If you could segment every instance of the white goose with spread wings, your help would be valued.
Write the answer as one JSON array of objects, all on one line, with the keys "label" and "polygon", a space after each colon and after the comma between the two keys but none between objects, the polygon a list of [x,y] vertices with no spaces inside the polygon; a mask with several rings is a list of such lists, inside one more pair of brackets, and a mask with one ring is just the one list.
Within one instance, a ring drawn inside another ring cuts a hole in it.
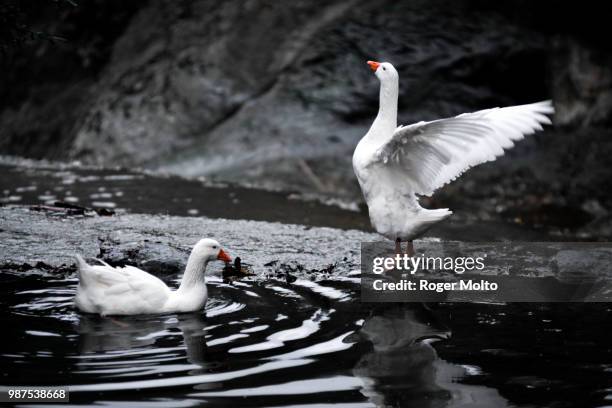
[{"label": "white goose with spread wings", "polygon": [[548,116],[554,112],[552,103],[547,101],[524,105],[489,109],[428,122],[420,122],[406,126],[397,127],[398,74],[392,64],[367,61],[380,81],[380,101],[378,114],[367,134],[359,142],[353,156],[353,167],[368,206],[371,222],[378,233],[397,242],[409,241],[408,252],[412,252],[412,240],[440,221],[453,214],[449,209],[424,209],[419,204],[417,195],[431,195],[437,189],[455,179],[468,169],[482,163],[494,160],[526,135],[542,130],[542,124],[552,124]]}]

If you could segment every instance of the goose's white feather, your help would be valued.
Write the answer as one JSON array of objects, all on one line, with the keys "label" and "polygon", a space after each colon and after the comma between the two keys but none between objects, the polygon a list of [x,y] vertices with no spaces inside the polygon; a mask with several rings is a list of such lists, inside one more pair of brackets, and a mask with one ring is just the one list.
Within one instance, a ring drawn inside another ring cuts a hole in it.
[{"label": "goose's white feather", "polygon": [[389,140],[374,153],[372,162],[381,162],[391,166],[395,166],[405,171],[405,176],[412,181],[414,193],[429,196],[436,190],[459,176],[468,169],[482,163],[494,160],[504,154],[504,149],[511,149],[515,142],[538,130],[542,130],[542,125],[552,123],[546,114],[552,114],[554,110],[550,101],[546,101],[531,104],[484,110],[429,122],[421,122],[411,125],[398,127]]},{"label": "goose's white feather", "polygon": [[88,265],[79,255],[77,259],[79,272],[79,286],[75,300],[77,306],[80,310],[92,313],[109,314],[117,315],[122,314],[139,314],[146,313],[151,310],[161,311],[168,300],[171,292],[165,283],[156,277],[146,272],[132,266],[120,267],[113,267],[107,264],[103,265]]},{"label": "goose's white feather", "polygon": [[368,206],[371,221],[377,232],[391,239],[412,240],[434,224],[450,216],[452,212],[448,209],[426,210],[419,205],[417,195],[431,195],[437,189],[453,180],[470,168],[482,163],[494,160],[525,136],[542,129],[542,125],[552,124],[548,116],[554,112],[552,103],[547,101],[524,105],[489,109],[460,115],[455,117],[397,127],[398,73],[390,63],[382,63],[375,72],[381,83],[379,112],[369,131],[358,144],[353,155],[353,167]]},{"label": "goose's white feather", "polygon": [[76,257],[79,280],[75,302],[76,307],[81,311],[106,315],[122,315],[145,314],[176,312],[189,312],[201,309],[207,300],[207,291],[204,274],[208,262],[217,259],[222,255],[227,258],[216,241],[209,239],[203,239],[195,245],[190,255],[180,287],[176,290],[172,290],[160,279],[142,270],[132,266],[113,267],[100,260],[101,265],[90,265],[77,255]]}]

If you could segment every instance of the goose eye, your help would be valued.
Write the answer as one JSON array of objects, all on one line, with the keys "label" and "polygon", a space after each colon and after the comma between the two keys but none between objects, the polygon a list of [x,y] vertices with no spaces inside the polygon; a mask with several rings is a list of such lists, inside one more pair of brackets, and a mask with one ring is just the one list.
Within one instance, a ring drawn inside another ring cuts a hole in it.
[{"label": "goose eye", "polygon": [[383,66],[383,70],[386,70],[385,66],[384,68]]},{"label": "goose eye", "polygon": [[215,249],[219,248],[215,245],[211,248]]}]

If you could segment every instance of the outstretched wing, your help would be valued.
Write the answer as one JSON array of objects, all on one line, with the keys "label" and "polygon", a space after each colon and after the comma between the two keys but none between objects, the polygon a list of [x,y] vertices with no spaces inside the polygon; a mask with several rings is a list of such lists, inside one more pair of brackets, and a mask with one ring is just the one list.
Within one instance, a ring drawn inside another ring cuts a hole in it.
[{"label": "outstretched wing", "polygon": [[415,193],[423,195],[431,195],[437,189],[459,176],[468,169],[482,163],[494,160],[504,154],[504,150],[514,146],[514,142],[522,139],[527,135],[542,129],[542,124],[551,124],[549,117],[555,111],[550,100],[531,104],[483,110],[454,117],[427,122],[421,122],[411,125],[397,128],[389,141],[378,149],[374,155],[373,161],[390,166],[397,166],[409,180]]}]

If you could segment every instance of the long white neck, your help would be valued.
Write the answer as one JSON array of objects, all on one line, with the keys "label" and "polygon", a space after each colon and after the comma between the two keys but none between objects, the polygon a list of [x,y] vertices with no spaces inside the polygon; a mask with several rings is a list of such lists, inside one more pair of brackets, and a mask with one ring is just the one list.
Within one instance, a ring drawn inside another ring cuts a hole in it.
[{"label": "long white neck", "polygon": [[381,82],[379,100],[379,110],[376,118],[370,130],[378,134],[387,134],[391,133],[396,129],[397,125],[398,90],[398,78],[388,78]]},{"label": "long white neck", "polygon": [[200,287],[205,284],[205,272],[208,262],[208,260],[202,258],[197,256],[192,253],[188,260],[182,280],[178,290],[180,292],[184,292],[189,290],[195,287]]}]

